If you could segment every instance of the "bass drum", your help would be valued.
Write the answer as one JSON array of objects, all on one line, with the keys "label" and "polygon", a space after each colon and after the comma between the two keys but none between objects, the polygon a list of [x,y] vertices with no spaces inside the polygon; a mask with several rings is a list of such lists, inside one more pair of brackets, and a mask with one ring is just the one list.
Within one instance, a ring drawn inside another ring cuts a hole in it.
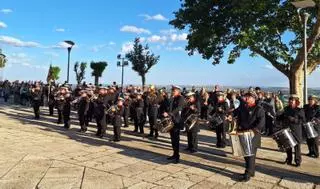
[{"label": "bass drum", "polygon": [[231,139],[233,155],[239,157],[247,157],[254,156],[254,154],[255,154],[253,149],[252,140],[254,136],[254,133],[251,131],[246,131],[244,132],[230,133],[230,139]]},{"label": "bass drum", "polygon": [[278,144],[278,148],[282,151],[284,152],[291,148],[295,147],[298,143],[296,139],[293,135],[291,130],[288,128],[284,129],[283,129],[273,134],[273,138],[276,142]]},{"label": "bass drum", "polygon": [[315,138],[319,136],[318,132],[315,129],[315,123],[312,122],[308,122],[304,124],[303,125],[307,139],[310,139]]},{"label": "bass drum", "polygon": [[195,114],[192,114],[188,116],[184,123],[185,126],[187,130],[191,130],[197,123],[198,125],[199,117],[199,116]]}]

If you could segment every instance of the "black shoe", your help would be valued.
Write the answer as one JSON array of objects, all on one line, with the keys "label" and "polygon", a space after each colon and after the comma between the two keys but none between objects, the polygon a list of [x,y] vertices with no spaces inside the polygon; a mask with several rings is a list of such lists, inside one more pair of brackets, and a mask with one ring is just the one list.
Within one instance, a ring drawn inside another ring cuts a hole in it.
[{"label": "black shoe", "polygon": [[120,142],[120,140],[119,139],[115,139],[112,141],[116,142]]},{"label": "black shoe", "polygon": [[241,174],[239,181],[242,182],[248,182],[250,179],[250,175],[246,174]]},{"label": "black shoe", "polygon": [[155,138],[157,139],[159,135],[156,133],[154,137]]},{"label": "black shoe", "polygon": [[191,148],[190,153],[196,153],[198,151],[194,149],[192,149]]},{"label": "black shoe", "polygon": [[190,151],[190,148],[188,147],[183,150],[185,151]]},{"label": "black shoe", "polygon": [[153,134],[149,133],[151,134],[148,134],[148,137],[153,137]]},{"label": "black shoe", "polygon": [[175,164],[181,163],[180,162],[180,160],[181,159],[177,158],[172,162]]},{"label": "black shoe", "polygon": [[314,155],[312,153],[308,153],[306,156],[312,157]]},{"label": "black shoe", "polygon": [[284,163],[284,164],[291,165],[292,165],[292,159],[290,162],[287,158]]},{"label": "black shoe", "polygon": [[136,133],[139,131],[137,130],[132,131],[135,133]]},{"label": "black shoe", "polygon": [[167,160],[171,160],[176,159],[176,156],[171,156],[167,158]]}]

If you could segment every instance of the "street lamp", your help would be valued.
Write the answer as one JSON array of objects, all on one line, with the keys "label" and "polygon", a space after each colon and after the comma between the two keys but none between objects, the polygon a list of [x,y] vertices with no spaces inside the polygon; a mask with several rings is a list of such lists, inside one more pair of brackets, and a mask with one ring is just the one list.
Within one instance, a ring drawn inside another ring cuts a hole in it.
[{"label": "street lamp", "polygon": [[63,42],[67,43],[65,44],[71,45],[67,48],[68,50],[68,62],[67,77],[67,83],[69,83],[69,75],[70,61],[70,55],[72,47],[76,44],[72,41],[68,40],[67,40]]},{"label": "street lamp", "polygon": [[[310,15],[306,12],[303,13],[303,14],[304,40],[304,97],[304,104],[307,104],[307,94],[308,96],[307,87],[307,55],[308,57],[307,50],[307,22]],[[312,0],[303,0],[305,1],[300,1],[292,2],[292,6],[293,4],[298,10],[299,19],[301,22],[301,19],[300,10],[305,8],[314,7],[316,6],[315,2]]]},{"label": "street lamp", "polygon": [[118,60],[117,65],[118,67],[122,67],[122,71],[121,86],[121,92],[123,92],[123,88],[124,72],[124,67],[129,65],[129,64],[125,57],[121,57],[121,54],[119,54],[118,56],[117,54],[117,58]]}]

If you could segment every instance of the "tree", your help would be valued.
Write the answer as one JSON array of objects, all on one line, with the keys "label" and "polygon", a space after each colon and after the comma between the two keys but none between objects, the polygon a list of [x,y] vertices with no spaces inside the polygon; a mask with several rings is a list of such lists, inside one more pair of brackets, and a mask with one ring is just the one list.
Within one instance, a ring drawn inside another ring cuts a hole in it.
[{"label": "tree", "polygon": [[58,66],[54,66],[50,65],[48,72],[47,78],[47,82],[50,82],[51,80],[55,81],[59,79],[59,75],[61,70]]},{"label": "tree", "polygon": [[146,75],[151,68],[152,67],[157,64],[160,58],[160,56],[156,56],[152,53],[150,51],[148,45],[147,45],[143,47],[141,43],[139,38],[136,38],[134,41],[133,50],[132,50],[125,55],[128,60],[132,63],[132,69],[137,72],[140,77],[141,75],[142,82],[142,86],[144,89],[146,79]]},{"label": "tree", "polygon": [[6,64],[7,60],[8,59],[6,59],[4,54],[2,54],[2,49],[0,49],[0,68],[4,68]]},{"label": "tree", "polygon": [[98,62],[93,62],[93,60],[90,64],[91,69],[93,70],[92,72],[92,76],[96,77],[95,78],[95,85],[98,85],[99,83],[99,77],[101,77],[103,72],[108,65],[107,62],[102,61]]},{"label": "tree", "polygon": [[74,71],[76,75],[77,84],[79,85],[85,78],[85,70],[87,66],[87,63],[85,62],[81,62],[80,65],[80,69],[79,66],[79,62],[76,62],[74,66]]},{"label": "tree", "polygon": [[[255,0],[251,1],[241,0],[228,0],[220,1],[208,0],[204,1],[186,0],[175,14],[175,19],[169,23],[181,30],[188,29],[189,33],[187,37],[188,43],[186,50],[188,50],[190,55],[197,51],[201,54],[204,59],[209,59],[213,58],[213,64],[219,64],[226,47],[233,47],[228,58],[228,63],[231,64],[240,56],[243,50],[248,49],[252,52],[252,56],[259,55],[271,63],[276,69],[282,73],[289,79],[290,87],[290,92],[298,95],[302,98],[302,91],[304,56],[303,37],[303,27],[299,20],[296,8],[291,4],[292,0]],[[307,73],[311,74],[320,63],[320,0],[313,0],[317,3],[315,8],[307,8],[303,10],[308,12],[310,16],[308,23],[307,32],[309,37],[307,41],[308,63]]]}]

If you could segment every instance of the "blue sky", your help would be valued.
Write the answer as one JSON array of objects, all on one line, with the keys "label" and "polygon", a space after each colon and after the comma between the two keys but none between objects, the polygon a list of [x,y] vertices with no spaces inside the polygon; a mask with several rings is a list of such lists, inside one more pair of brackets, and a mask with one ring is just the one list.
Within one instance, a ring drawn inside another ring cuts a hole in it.
[{"label": "blue sky", "polygon": [[[70,81],[75,83],[75,76],[72,68],[75,61],[107,61],[109,65],[100,80],[104,83],[110,83],[114,81],[120,82],[121,76],[121,69],[116,66],[116,55],[130,50],[131,44],[135,37],[139,36],[147,43],[155,54],[161,56],[159,64],[152,68],[147,76],[147,84],[185,84],[204,85],[213,84],[249,86],[289,86],[286,78],[263,59],[258,57],[254,58],[249,57],[249,52],[244,52],[234,65],[227,65],[225,57],[220,65],[214,66],[208,61],[204,60],[198,55],[190,57],[184,50],[186,43],[185,37],[188,31],[177,31],[167,22],[174,17],[172,13],[180,7],[180,0],[163,0],[159,1],[151,0],[93,0],[89,1],[65,0],[44,1],[40,0],[11,0],[1,2],[0,9],[0,47],[8,57],[8,65],[2,72],[5,78],[12,80],[45,80],[50,63],[61,67],[60,82],[66,80],[67,58],[67,50],[61,41],[70,40],[76,42],[76,47],[72,49],[71,58]],[[140,84],[142,79],[128,66],[125,70],[125,83]],[[320,71],[318,70],[309,77],[309,85],[313,87],[320,87],[317,83],[320,79]],[[86,82],[94,82],[89,67],[86,74]]]}]

